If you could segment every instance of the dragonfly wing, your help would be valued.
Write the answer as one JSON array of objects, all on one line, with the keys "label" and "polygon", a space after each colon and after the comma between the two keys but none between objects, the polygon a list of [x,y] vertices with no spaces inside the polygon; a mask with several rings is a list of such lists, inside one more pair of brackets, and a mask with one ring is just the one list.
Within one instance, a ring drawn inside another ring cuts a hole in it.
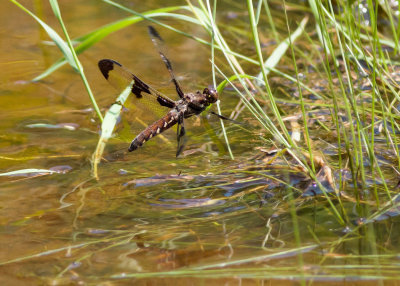
[{"label": "dragonfly wing", "polygon": [[[126,69],[116,61],[108,59],[101,59],[98,64],[99,68],[103,75],[110,84],[121,93],[128,88],[130,89],[133,95],[132,99],[135,104],[139,103],[139,105],[144,106],[151,111],[160,113],[160,107],[164,107],[171,108],[175,107],[175,102],[145,83],[132,73]],[[163,113],[165,114],[165,108],[161,108]]]},{"label": "dragonfly wing", "polygon": [[160,55],[160,56],[164,63],[169,73],[170,73],[171,79],[175,86],[177,92],[180,98],[184,98],[184,94],[179,84],[179,83],[174,74],[171,63],[166,55],[164,42],[163,40],[155,28],[151,26],[148,26],[148,31],[150,36],[153,43]]}]

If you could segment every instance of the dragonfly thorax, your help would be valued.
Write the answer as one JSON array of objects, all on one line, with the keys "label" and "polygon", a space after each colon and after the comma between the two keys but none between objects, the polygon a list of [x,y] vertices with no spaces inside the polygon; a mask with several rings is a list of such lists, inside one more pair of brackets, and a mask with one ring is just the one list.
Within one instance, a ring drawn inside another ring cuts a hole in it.
[{"label": "dragonfly thorax", "polygon": [[182,99],[182,103],[184,103],[188,105],[187,112],[186,110],[187,115],[199,114],[207,108],[210,104],[215,103],[218,99],[218,95],[215,89],[211,89],[205,88],[203,92],[198,91],[195,93],[188,93],[184,94],[184,98]]}]

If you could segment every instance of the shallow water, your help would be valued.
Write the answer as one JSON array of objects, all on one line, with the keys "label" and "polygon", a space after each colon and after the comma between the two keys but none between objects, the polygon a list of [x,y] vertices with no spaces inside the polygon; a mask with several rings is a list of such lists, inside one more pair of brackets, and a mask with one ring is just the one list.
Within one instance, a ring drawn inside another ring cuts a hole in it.
[{"label": "shallow water", "polygon": [[[187,121],[188,139],[184,154],[181,158],[175,158],[176,145],[175,130],[165,132],[163,138],[154,138],[134,153],[124,153],[133,137],[143,128],[136,117],[148,123],[157,118],[145,112],[139,112],[127,104],[115,137],[108,142],[99,170],[99,181],[91,176],[91,159],[98,141],[100,123],[93,110],[80,78],[66,65],[39,83],[27,83],[60,57],[57,48],[49,44],[47,36],[32,19],[8,1],[1,10],[0,97],[1,120],[0,169],[2,173],[22,170],[19,174],[0,177],[0,247],[1,285],[55,284],[94,284],[177,285],[205,284],[216,285],[294,285],[303,279],[334,285],[374,285],[385,278],[385,285],[395,285],[398,277],[398,208],[393,207],[372,221],[359,221],[376,209],[368,204],[357,205],[350,199],[344,199],[342,212],[346,213],[349,221],[340,223],[326,201],[313,196],[318,191],[303,174],[287,167],[287,162],[276,161],[273,168],[265,168],[266,155],[253,148],[262,145],[259,135],[229,123],[227,128],[235,159],[231,161],[221,142],[212,139],[210,134],[222,131],[218,119],[192,119]],[[79,56],[93,91],[103,112],[114,102],[116,94],[98,71],[97,61],[103,57],[117,60],[145,81],[173,96],[168,75],[146,32],[147,22],[143,21],[110,35]],[[200,44],[162,28],[158,28],[166,42],[174,68],[186,90],[202,89],[211,83],[209,50]],[[128,14],[99,1],[76,1],[61,4],[63,17],[72,39]],[[26,3],[27,7],[36,13],[52,27],[59,27],[47,2]],[[225,92],[221,97],[223,112],[227,115],[239,100],[233,92]],[[142,11],[158,7],[157,3],[137,1],[129,4],[131,8]],[[205,37],[202,31],[193,29],[186,32]],[[241,14],[235,9],[235,14],[225,13],[226,18]],[[390,154],[382,154],[383,159],[390,160]],[[330,145],[321,146],[328,154]],[[283,182],[291,182],[291,189]],[[242,120],[250,117],[244,113]],[[353,187],[349,184],[349,194]]]}]

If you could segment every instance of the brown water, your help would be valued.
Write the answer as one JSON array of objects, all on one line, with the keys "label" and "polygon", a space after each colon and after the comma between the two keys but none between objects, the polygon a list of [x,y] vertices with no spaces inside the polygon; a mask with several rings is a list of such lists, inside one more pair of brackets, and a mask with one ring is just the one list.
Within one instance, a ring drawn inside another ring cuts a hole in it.
[{"label": "brown water", "polygon": [[[287,196],[299,197],[299,193],[284,186],[278,179],[306,186],[303,175],[277,169],[264,170],[262,160],[256,161],[254,147],[262,143],[257,136],[234,125],[227,126],[236,160],[231,160],[210,137],[205,127],[205,120],[193,119],[187,121],[188,139],[185,156],[176,160],[175,130],[166,132],[163,139],[154,138],[137,151],[123,156],[118,156],[142,127],[135,119],[137,114],[129,109],[124,112],[116,137],[108,143],[104,158],[99,167],[99,181],[91,178],[91,157],[97,144],[100,122],[96,117],[79,76],[66,65],[40,83],[24,83],[39,74],[61,56],[57,48],[48,44],[48,37],[32,19],[10,2],[4,2],[1,9],[0,50],[0,106],[1,112],[0,169],[1,173],[22,170],[22,174],[0,177],[0,280],[2,285],[81,284],[111,285],[115,284],[156,285],[295,285],[305,277],[310,281],[340,285],[375,285],[383,277],[398,278],[398,226],[395,219],[378,218],[376,224],[360,228],[341,241],[348,231],[357,227],[357,222],[348,222],[348,229],[337,221],[326,203],[302,198],[289,202]],[[145,81],[167,92],[174,88],[167,88],[169,77],[146,32],[148,22],[144,21],[112,34],[79,56],[92,89],[103,112],[114,102],[116,93],[103,78],[96,65],[100,58],[116,59]],[[209,50],[196,42],[162,28],[158,28],[167,43],[175,71],[186,91],[200,89],[211,84]],[[100,26],[128,15],[99,1],[75,1],[61,3],[62,15],[72,38],[82,35]],[[28,8],[61,33],[47,1],[24,2]],[[223,110],[227,115],[239,100],[234,94],[227,92],[222,95]],[[144,11],[159,6],[151,1],[126,2],[133,9]],[[365,232],[376,230],[376,244],[385,245],[387,257],[375,258],[377,246]],[[351,219],[358,220],[359,214],[352,214],[354,203],[350,201],[344,204]],[[209,121],[213,132],[221,132],[218,120]],[[150,123],[156,117],[138,112],[144,122]],[[201,30],[190,30],[189,25],[185,30],[191,34],[205,36]],[[54,174],[44,171],[32,173],[28,169],[54,170]],[[300,238],[296,240],[294,225],[299,228]],[[366,203],[359,212],[370,213]],[[376,266],[385,266],[377,275]],[[296,206],[297,216],[291,211]]]}]

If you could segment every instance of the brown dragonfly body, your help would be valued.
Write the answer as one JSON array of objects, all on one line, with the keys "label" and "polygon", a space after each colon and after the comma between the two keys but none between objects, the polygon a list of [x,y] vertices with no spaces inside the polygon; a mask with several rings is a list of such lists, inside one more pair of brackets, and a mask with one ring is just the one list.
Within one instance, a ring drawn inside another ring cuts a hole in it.
[{"label": "brown dragonfly body", "polygon": [[[98,64],[99,68],[103,75],[110,83],[113,86],[122,92],[124,90],[129,87],[135,99],[146,104],[146,101],[150,105],[157,105],[170,108],[167,114],[147,127],[146,129],[139,133],[132,142],[128,150],[133,151],[144,144],[147,141],[175,125],[178,124],[177,132],[178,146],[176,156],[178,156],[183,149],[183,139],[185,134],[184,119],[202,113],[210,104],[215,103],[218,99],[218,95],[215,89],[211,88],[205,88],[202,92],[198,91],[194,93],[183,93],[183,92],[173,72],[171,64],[162,49],[163,41],[158,33],[153,27],[149,26],[149,32],[150,36],[170,74],[180,100],[174,101],[152,88],[126,69],[120,64],[114,60],[106,59],[100,60]],[[222,115],[221,118],[225,119]]]}]

